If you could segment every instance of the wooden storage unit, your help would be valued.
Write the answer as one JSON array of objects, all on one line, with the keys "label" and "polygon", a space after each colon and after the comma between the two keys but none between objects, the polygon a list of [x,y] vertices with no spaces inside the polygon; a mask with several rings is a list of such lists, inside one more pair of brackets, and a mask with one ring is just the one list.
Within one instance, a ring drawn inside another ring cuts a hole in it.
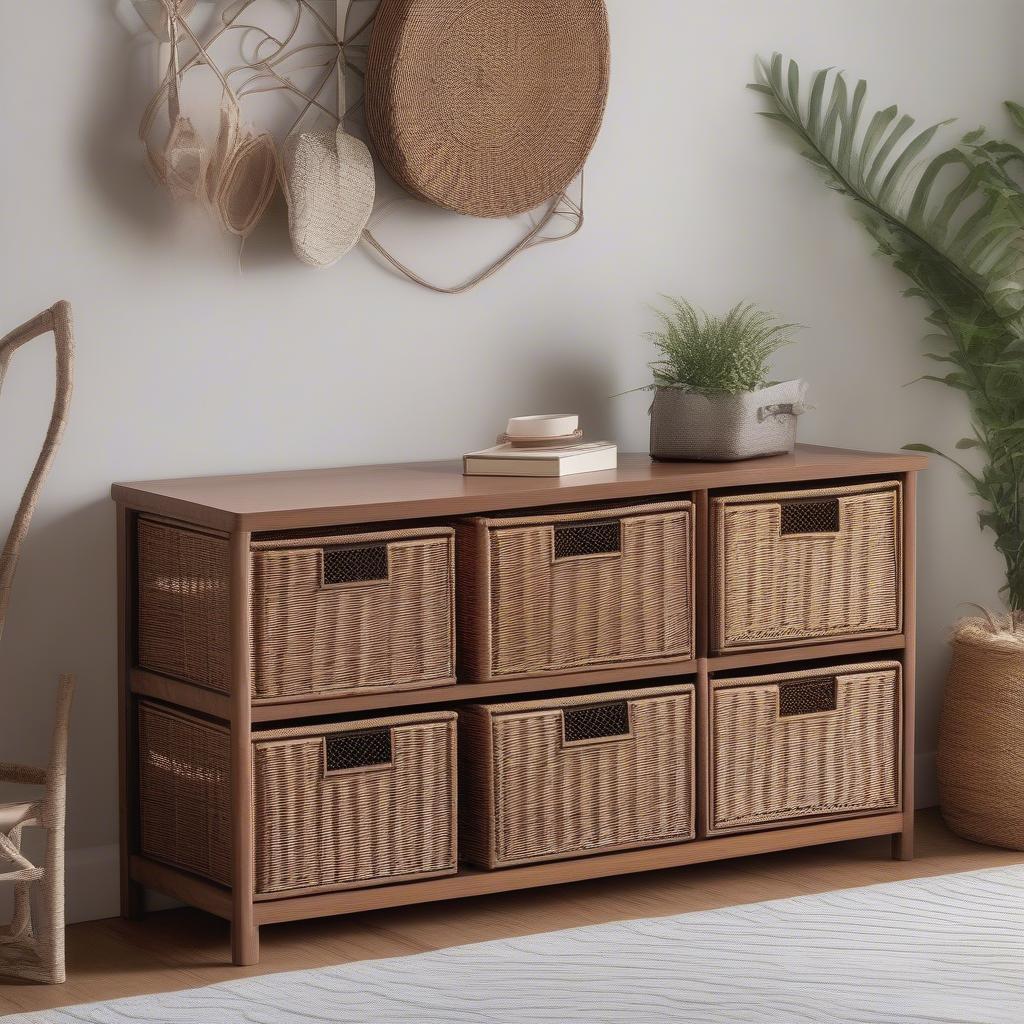
[{"label": "wooden storage unit", "polygon": [[[927,459],[914,453],[874,454],[800,445],[793,454],[735,463],[654,463],[645,455],[620,455],[619,469],[558,479],[463,477],[457,462],[416,464],[118,484],[111,489],[118,508],[119,664],[122,913],[139,915],[143,887],[155,889],[231,921],[233,960],[240,965],[258,960],[258,931],[262,924],[517,889],[693,863],[868,836],[892,835],[895,856],[910,858],[913,839],[915,482]],[[313,884],[284,892],[267,885],[267,849],[259,850],[258,798],[252,785],[261,739],[318,736],[339,722],[574,694],[611,694],[692,679],[695,728],[693,839],[486,870],[464,865],[451,875],[345,888],[342,878],[310,875]],[[287,687],[268,699],[256,686],[257,553],[286,530],[311,538],[349,537],[393,529],[448,529],[471,517],[497,519],[601,502],[625,506],[687,503],[692,521],[692,641],[655,658],[584,664],[577,658],[504,676],[461,672],[454,687],[429,678],[401,690],[392,686],[345,687],[343,692]],[[854,808],[769,821],[761,819],[724,832],[712,789],[712,699],[737,679],[831,668],[877,662],[896,663],[901,686],[896,742],[876,758],[895,757],[899,769],[895,799],[868,800]],[[740,643],[733,650],[720,643],[713,555],[715,501],[722,498],[771,504],[795,489],[819,492],[883,481],[898,497],[900,513],[892,528],[899,555],[893,601],[896,616],[880,626]],[[145,703],[170,715],[204,721],[218,736],[212,771],[191,798],[228,838],[219,850],[193,851],[173,865],[153,855],[151,826],[142,817],[139,709]],[[192,608],[164,577],[162,593],[140,602],[149,578],[140,530],[170,528],[179,550],[168,557],[200,561]],[[163,640],[155,642],[151,621],[140,621],[140,612],[163,620]],[[187,631],[167,633],[185,615]]]}]

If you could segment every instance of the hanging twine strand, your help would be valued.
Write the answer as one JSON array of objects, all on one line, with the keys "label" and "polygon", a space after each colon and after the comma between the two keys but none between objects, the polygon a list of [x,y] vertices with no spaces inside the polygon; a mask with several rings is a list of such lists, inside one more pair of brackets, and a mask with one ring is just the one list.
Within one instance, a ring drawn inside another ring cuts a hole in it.
[{"label": "hanging twine strand", "polygon": [[[243,240],[256,228],[280,180],[288,197],[288,187],[275,141],[269,133],[246,131],[240,127],[240,100],[254,94],[285,90],[304,102],[286,135],[290,138],[313,108],[341,127],[351,116],[363,113],[363,92],[339,112],[328,108],[319,98],[334,76],[350,70],[361,80],[365,72],[349,57],[349,49],[366,49],[356,41],[374,25],[377,11],[368,14],[351,33],[338,33],[308,0],[295,0],[295,16],[282,39],[264,28],[239,20],[257,0],[241,0],[222,11],[219,25],[204,42],[196,37],[179,7],[179,0],[163,0],[171,49],[166,73],[142,115],[139,132],[155,176],[177,198],[201,199],[211,206],[225,228]],[[408,280],[435,293],[454,295],[469,291],[499,272],[521,253],[538,246],[572,237],[584,226],[582,169],[578,177],[578,199],[573,198],[568,187],[550,200],[522,237],[487,265],[459,284],[447,286],[432,282],[402,261],[366,226],[360,236],[373,253]],[[188,72],[200,66],[208,66],[222,85],[221,120],[217,143],[212,154],[187,117],[181,115],[180,86]],[[251,60],[222,71],[208,51],[224,36],[231,31],[261,34]],[[325,61],[292,65],[289,73],[324,68],[324,74],[307,93],[282,69],[300,54],[326,47],[337,51]],[[309,12],[327,36],[327,41],[293,45],[305,12]],[[165,103],[171,128],[162,151],[149,142],[158,113]],[[179,54],[179,38],[186,37],[196,53],[183,62]],[[563,231],[545,233],[557,219],[569,223]],[[230,79],[248,73],[236,90]],[[390,202],[376,209],[377,218],[391,206]]]}]

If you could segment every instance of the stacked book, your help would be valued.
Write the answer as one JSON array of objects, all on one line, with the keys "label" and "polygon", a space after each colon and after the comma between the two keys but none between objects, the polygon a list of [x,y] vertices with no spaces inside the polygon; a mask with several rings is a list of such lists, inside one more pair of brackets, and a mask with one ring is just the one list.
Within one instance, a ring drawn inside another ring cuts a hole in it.
[{"label": "stacked book", "polygon": [[498,438],[498,445],[463,455],[463,475],[546,477],[558,477],[590,472],[613,470],[617,465],[617,448],[615,444],[603,441],[585,442],[578,426],[578,417],[565,414],[518,417],[509,420],[506,432]]}]

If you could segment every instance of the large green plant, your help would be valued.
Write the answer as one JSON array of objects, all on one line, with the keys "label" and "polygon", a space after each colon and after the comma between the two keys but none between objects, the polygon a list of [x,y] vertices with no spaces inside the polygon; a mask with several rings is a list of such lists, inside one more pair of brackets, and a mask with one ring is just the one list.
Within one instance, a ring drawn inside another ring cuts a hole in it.
[{"label": "large green plant", "polygon": [[[968,400],[974,434],[957,442],[957,449],[980,448],[984,466],[974,473],[954,459],[986,506],[980,514],[981,527],[991,529],[1006,565],[1005,595],[1011,610],[1024,609],[1024,294],[1024,194],[1016,175],[1024,171],[1024,151],[1006,140],[990,138],[982,127],[963,136],[957,145],[928,156],[931,141],[945,122],[912,133],[914,120],[893,106],[863,117],[866,83],[861,79],[851,91],[841,73],[817,70],[803,90],[798,65],[778,54],[760,64],[759,80],[749,86],[765,96],[771,108],[761,114],[786,126],[798,139],[804,156],[822,170],[829,186],[852,200],[883,255],[913,283],[903,294],[924,300],[930,311],[925,319],[940,332],[928,336],[928,358],[946,366],[946,371],[924,377],[963,392]],[[1024,107],[1006,103],[1017,128],[1024,130]],[[924,443],[905,447],[942,455]]]}]

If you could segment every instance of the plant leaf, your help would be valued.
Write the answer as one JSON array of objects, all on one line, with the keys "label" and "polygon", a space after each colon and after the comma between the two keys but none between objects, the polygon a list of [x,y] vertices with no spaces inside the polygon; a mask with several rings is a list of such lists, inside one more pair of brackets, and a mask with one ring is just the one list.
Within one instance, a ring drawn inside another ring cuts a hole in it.
[{"label": "plant leaf", "polygon": [[1013,101],[1005,101],[1005,105],[1009,112],[1012,120],[1014,124],[1019,130],[1024,131],[1024,107]]},{"label": "plant leaf", "polygon": [[[945,376],[926,374],[922,378],[960,391],[967,399],[975,435],[958,440],[956,450],[980,450],[984,464],[976,474],[931,445],[920,443],[904,446],[949,460],[965,474],[972,492],[985,504],[978,523],[993,533],[995,545],[1006,563],[1006,597],[1013,609],[1024,609],[1024,149],[1005,139],[989,137],[981,126],[963,134],[959,144],[928,158],[928,153],[943,122],[910,135],[914,120],[891,105],[873,113],[861,140],[857,136],[867,88],[861,80],[849,96],[843,75],[818,70],[811,78],[804,113],[797,63],[775,56],[767,70],[766,106],[798,137],[800,151],[821,170],[826,184],[852,201],[878,250],[909,280],[904,295],[927,303],[923,318],[940,333],[928,336],[926,358],[951,368]],[[1024,132],[1024,106],[1008,100],[1005,106],[1015,127]],[[742,309],[726,319],[732,331],[752,322]]]}]

